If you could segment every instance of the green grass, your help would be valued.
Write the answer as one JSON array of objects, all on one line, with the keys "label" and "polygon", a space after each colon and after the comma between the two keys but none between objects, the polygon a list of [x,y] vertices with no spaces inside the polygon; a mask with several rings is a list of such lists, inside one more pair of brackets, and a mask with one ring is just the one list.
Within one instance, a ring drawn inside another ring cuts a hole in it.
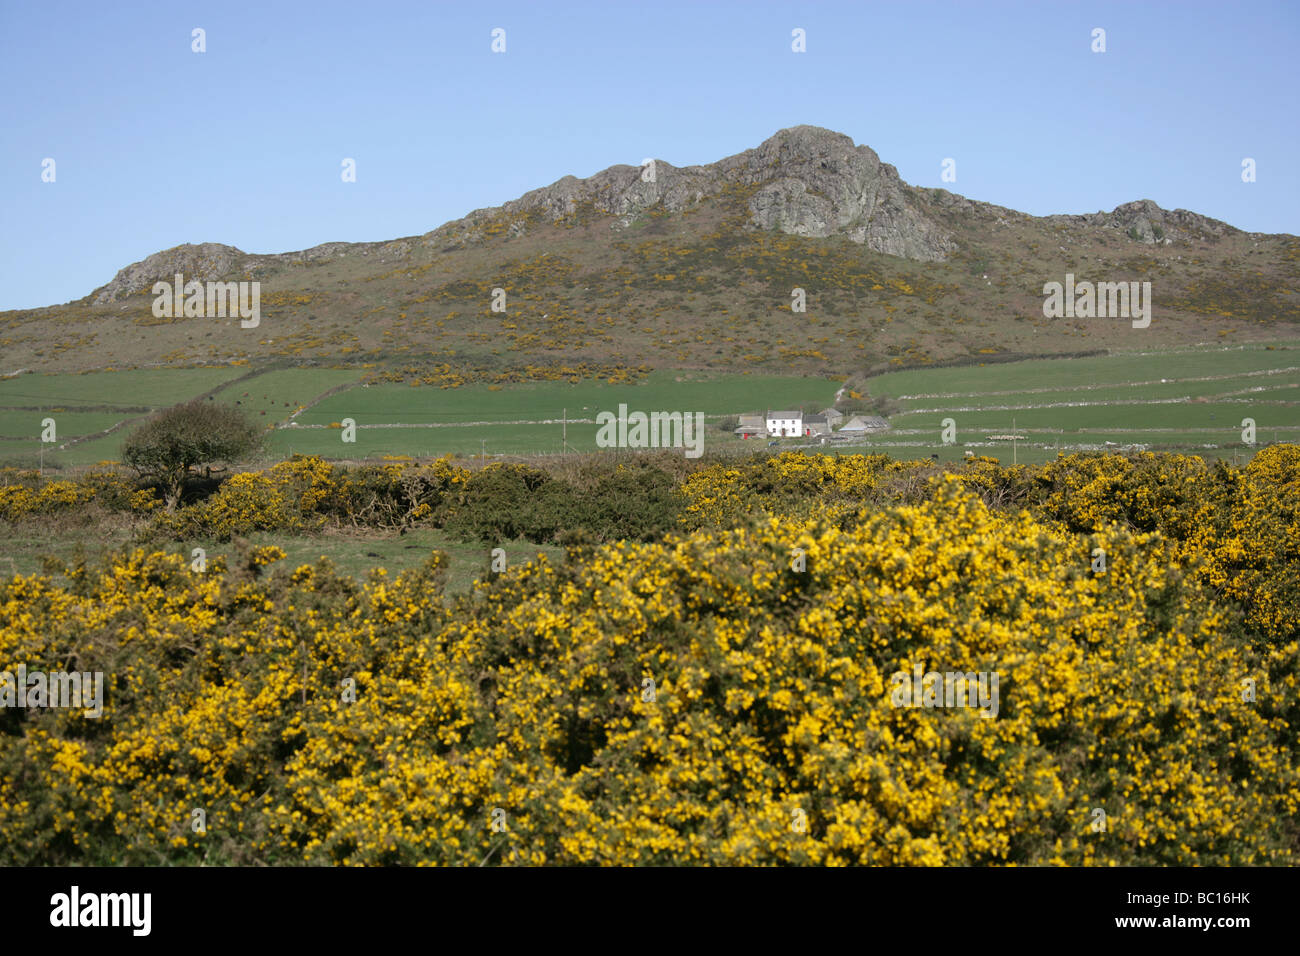
[{"label": "green grass", "polygon": [[57,445],[72,438],[97,433],[143,413],[130,414],[110,412],[49,411],[41,412],[0,409],[0,438],[21,440],[35,450],[40,441],[43,418],[52,418],[55,422]]},{"label": "green grass", "polygon": [[[892,372],[865,381],[870,395],[892,397],[900,410],[890,417],[891,431],[858,444],[825,446],[832,450],[874,449],[902,455],[949,454],[938,442],[942,420],[954,418],[958,429],[957,458],[964,449],[988,454],[987,434],[1026,433],[1025,460],[1088,446],[1147,444],[1218,455],[1241,443],[1241,419],[1254,418],[1259,442],[1300,439],[1300,342],[1234,347],[1196,346],[1077,359],[1053,359]],[[276,460],[297,452],[344,460],[395,456],[560,454],[563,418],[567,418],[567,443],[572,452],[597,451],[595,415],[626,405],[632,411],[698,411],[706,414],[705,450],[751,450],[765,443],[739,441],[715,427],[721,417],[771,408],[830,403],[840,382],[821,378],[655,371],[639,384],[543,382],[502,386],[472,385],[454,389],[360,384],[362,369],[274,368],[219,390],[213,399],[237,405],[267,427],[267,455]],[[60,440],[94,433],[141,412],[127,412],[128,403],[187,399],[246,370],[219,368],[22,377],[0,383],[0,461],[37,461],[40,413],[5,407],[5,387],[15,403],[23,381],[47,399],[115,407],[56,412]],[[53,468],[116,460],[129,428],[58,451],[46,446],[45,463]],[[357,422],[356,443],[343,444],[341,431],[328,425],[349,418]],[[320,398],[285,428],[291,412]]]},{"label": "green grass", "polygon": [[895,416],[889,420],[895,430],[932,429],[937,433],[944,418],[953,418],[960,433],[988,431],[1011,432],[1013,418],[1018,429],[1031,428],[1069,432],[1081,429],[1130,430],[1139,431],[1158,428],[1191,431],[1203,430],[1240,432],[1240,422],[1247,417],[1254,418],[1258,427],[1295,428],[1300,422],[1295,409],[1278,406],[1209,403],[1189,405],[1162,404],[1154,405],[1108,405],[1077,408],[1055,408],[1004,410],[943,410]]},{"label": "green grass", "polygon": [[[489,573],[491,549],[489,545],[463,542],[437,529],[413,529],[403,536],[397,532],[329,532],[312,536],[296,536],[265,532],[248,536],[249,545],[278,545],[288,557],[272,566],[294,568],[304,564],[314,564],[324,556],[345,573],[361,580],[376,568],[385,568],[391,576],[424,563],[436,549],[448,554],[447,593],[464,593]],[[0,579],[14,573],[26,575],[42,572],[42,558],[47,555],[69,564],[83,557],[91,566],[102,562],[108,553],[125,545],[130,534],[124,526],[115,529],[97,528],[94,543],[88,541],[84,530],[73,528],[55,531],[34,525],[13,526],[4,551],[0,553]],[[563,549],[521,541],[501,543],[510,569],[543,553],[553,561],[563,561]],[[224,555],[229,565],[235,560],[235,550],[231,543],[196,540],[183,543],[173,542],[162,549],[190,561],[193,547],[204,547],[208,561]]]},{"label": "green grass", "polygon": [[1037,360],[963,368],[916,370],[882,375],[867,382],[872,394],[894,397],[902,411],[890,417],[891,432],[868,439],[871,448],[903,455],[911,445],[920,455],[953,453],[939,444],[943,419],[952,418],[957,426],[957,457],[963,449],[1010,458],[1010,443],[988,443],[987,435],[1017,432],[1029,438],[1015,450],[1018,461],[1038,461],[1087,446],[1130,445],[1172,446],[1205,456],[1241,454],[1242,419],[1255,419],[1258,442],[1300,439],[1300,350],[1293,345],[1269,347],[1259,345],[1240,348],[1200,347],[1067,360]]},{"label": "green grass", "polygon": [[[424,563],[436,549],[448,555],[447,593],[462,593],[469,590],[475,581],[489,575],[491,546],[464,542],[436,529],[413,529],[403,536],[397,532],[329,532],[316,536],[289,536],[267,532],[251,535],[247,540],[253,545],[278,545],[288,556],[274,566],[293,568],[327,558],[343,572],[359,580],[382,567],[392,576]],[[508,568],[529,561],[544,552],[554,560],[563,560],[563,549],[519,541],[496,544],[505,550]],[[205,547],[209,561],[221,554],[231,561],[234,553],[231,545],[214,542],[187,542],[184,546],[172,545],[189,560],[192,547]]]},{"label": "green grass", "polygon": [[0,407],[103,405],[158,408],[170,406],[216,387],[247,372],[248,368],[221,366],[177,369],[148,369],[96,372],[83,374],[27,374],[0,380]]},{"label": "green grass", "polygon": [[[249,372],[247,368],[224,367],[163,370],[131,370],[105,373],[26,376],[0,382],[0,462],[39,461],[40,421],[47,416],[55,418],[59,442],[44,449],[44,461],[48,467],[70,467],[119,460],[122,443],[132,428],[59,449],[67,439],[94,434],[121,422],[146,417],[150,411],[193,399]],[[210,400],[243,408],[255,422],[269,425],[286,419],[296,409],[334,387],[359,381],[364,369],[274,369],[219,389]],[[65,411],[28,411],[13,407],[39,404],[42,400]],[[95,405],[96,411],[70,410]]]},{"label": "green grass", "polygon": [[51,467],[82,465],[117,459],[126,430],[58,449],[70,439],[96,434],[123,422],[142,418],[154,410],[169,406],[204,393],[247,372],[244,368],[231,366],[176,369],[144,369],[72,374],[31,374],[0,380],[0,440],[0,449],[0,462],[40,462],[42,453],[40,443],[41,421],[48,416],[55,419],[58,441],[44,447],[44,462]]},{"label": "green grass", "polygon": [[[44,452],[44,463],[46,468],[70,468],[96,464],[104,461],[115,462],[120,461],[121,442],[131,431],[127,428],[104,437],[86,440],[59,451],[55,445],[46,445]],[[38,441],[18,443],[0,442],[0,463],[34,467],[41,453]]]},{"label": "green grass", "polygon": [[559,420],[566,410],[569,419],[594,418],[600,410],[616,411],[621,402],[633,410],[692,411],[717,416],[795,405],[808,401],[831,403],[839,381],[793,376],[700,375],[661,371],[651,373],[644,383],[630,385],[589,382],[574,384],[558,382],[528,383],[499,387],[472,385],[454,389],[392,385],[363,386],[333,395],[298,417],[303,424],[326,424],[351,417],[359,424],[402,423],[448,423]]},{"label": "green grass", "polygon": [[[355,443],[343,444],[341,430],[328,428],[296,428],[278,429],[269,436],[268,448],[273,457],[287,457],[291,454],[315,454],[326,458],[353,459],[403,455],[419,457],[449,454],[478,455],[481,451],[489,455],[551,454],[561,452],[561,426],[558,422],[550,425],[490,425],[463,427],[358,427]],[[597,425],[570,424],[566,428],[571,449],[579,451],[597,451],[595,441]]]},{"label": "green grass", "polygon": [[[617,412],[620,403],[632,410],[702,412],[712,421],[706,427],[706,444],[733,439],[711,426],[722,416],[813,402],[831,404],[838,381],[790,376],[699,375],[660,371],[651,373],[643,384],[625,385],[591,382],[575,384],[551,382],[492,387],[476,384],[455,389],[393,385],[358,386],[332,395],[296,418],[301,427],[278,429],[270,440],[272,449],[281,454],[310,453],[339,458],[373,457],[403,454],[418,456],[449,454],[548,454],[562,451],[563,417],[568,416],[567,441],[573,451],[597,451],[595,418],[600,411]],[[343,445],[340,430],[320,427],[351,418],[358,424],[355,444]],[[431,427],[374,427],[396,423]]]},{"label": "green grass", "polygon": [[286,420],[298,406],[307,404],[332,388],[359,381],[365,369],[294,368],[269,370],[248,380],[235,383],[214,394],[214,401],[239,407],[255,418],[271,423]]},{"label": "green grass", "polygon": [[[1164,378],[1180,380],[1212,376],[1238,375],[1249,372],[1300,367],[1300,342],[1270,348],[1260,345],[1227,348],[1207,346],[1146,352],[1128,352],[1088,358],[1038,360],[949,368],[919,369],[883,374],[867,381],[872,394],[897,396],[927,393],[986,393],[1048,388],[1056,389],[1152,382]],[[1273,378],[1260,376],[1254,384],[1278,384]]]},{"label": "green grass", "polygon": [[[268,454],[275,459],[295,453],[337,458],[494,454],[551,454],[563,451],[561,417],[568,415],[567,440],[572,451],[596,451],[596,413],[626,404],[629,410],[703,412],[707,417],[705,447],[736,442],[714,426],[721,416],[813,402],[830,405],[839,381],[791,376],[714,375],[660,371],[638,384],[542,382],[502,386],[472,385],[454,389],[389,385],[355,386],[329,396],[294,419],[300,426],[268,430]],[[219,390],[212,399],[245,409],[258,423],[283,424],[297,407],[333,388],[360,381],[361,369],[274,369]],[[128,429],[60,451],[46,447],[48,466],[76,466],[117,459]],[[103,413],[97,419],[86,412],[84,422],[65,412],[56,417],[62,438],[104,429],[128,416]],[[0,411],[0,435],[35,436],[32,413]],[[0,459],[36,456],[40,446],[34,441],[11,447],[0,441]],[[340,430],[321,427],[348,417],[359,423],[356,444],[343,444]],[[122,372],[122,386],[107,392],[121,402],[133,393],[137,372]],[[210,387],[210,377],[202,377],[185,399],[200,393],[199,385]],[[437,427],[369,427],[395,424]],[[89,376],[46,376],[72,380]]]},{"label": "green grass", "polygon": [[923,395],[911,395],[901,400],[905,407],[916,408],[940,405],[976,406],[1072,404],[1123,401],[1171,401],[1192,399],[1247,400],[1267,399],[1300,402],[1300,370],[1289,372],[1280,370],[1266,376],[1256,373],[1242,373],[1206,381],[1169,377],[1165,383],[1104,384],[1066,388],[1040,387],[1022,390],[1000,389],[984,393],[957,392]]}]

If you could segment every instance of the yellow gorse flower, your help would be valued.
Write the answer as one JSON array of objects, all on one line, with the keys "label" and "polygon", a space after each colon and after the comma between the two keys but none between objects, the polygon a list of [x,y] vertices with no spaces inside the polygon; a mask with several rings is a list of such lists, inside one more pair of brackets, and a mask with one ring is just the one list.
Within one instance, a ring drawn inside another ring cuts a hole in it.
[{"label": "yellow gorse flower", "polygon": [[[278,546],[257,547],[240,569],[215,560],[199,574],[180,556],[137,549],[65,583],[45,573],[0,582],[0,668],[103,671],[108,686],[102,719],[65,709],[10,710],[0,758],[0,863],[550,864],[1248,865],[1297,863],[1292,822],[1300,811],[1300,646],[1296,594],[1300,453],[1267,448],[1242,470],[1175,456],[1061,459],[1049,465],[1006,469],[983,459],[942,474],[927,465],[870,457],[787,456],[702,469],[683,479],[682,531],[655,543],[616,542],[585,550],[563,565],[540,558],[478,583],[468,596],[444,598],[442,555],[411,571],[353,582],[323,564],[285,567]],[[348,483],[399,482],[419,472],[430,495],[454,492],[464,475],[448,462],[422,467],[396,462],[359,476],[304,458],[229,481],[203,508],[213,527],[306,527],[349,496]],[[896,706],[890,686],[915,669],[998,674],[1000,710],[989,720],[975,708]],[[82,493],[7,487],[0,502]],[[895,487],[917,495],[889,506],[863,503]]]}]

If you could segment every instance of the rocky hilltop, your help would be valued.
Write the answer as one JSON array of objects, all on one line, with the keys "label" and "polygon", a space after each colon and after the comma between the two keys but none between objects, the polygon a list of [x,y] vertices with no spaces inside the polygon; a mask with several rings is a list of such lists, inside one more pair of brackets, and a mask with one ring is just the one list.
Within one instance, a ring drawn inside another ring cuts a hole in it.
[{"label": "rocky hilltop", "polygon": [[[497,207],[480,209],[421,236],[381,243],[327,243],[303,251],[271,255],[247,254],[232,246],[210,243],[176,246],[122,269],[110,282],[91,293],[90,302],[102,305],[145,290],[176,273],[221,278],[243,273],[254,276],[281,265],[299,265],[355,255],[395,263],[422,247],[444,247],[482,240],[486,224],[508,218],[507,238],[522,238],[536,222],[550,223],[573,215],[584,205],[613,218],[613,229],[627,229],[647,211],[680,214],[737,187],[749,189],[747,226],[807,238],[843,237],[870,250],[919,262],[944,262],[959,248],[959,242],[942,214],[978,211],[1003,219],[1032,217],[941,190],[911,187],[867,145],[857,145],[846,135],[818,127],[803,125],[782,130],[755,148],[707,165],[678,167],[657,158],[651,176],[641,166],[615,165],[585,179],[568,176]],[[1046,222],[1119,230],[1147,243],[1160,244],[1219,237],[1236,232],[1230,225],[1184,210],[1166,211],[1150,200],[1138,200],[1106,213],[1045,216]]]},{"label": "rocky hilltop", "polygon": [[1180,243],[1218,239],[1240,231],[1220,221],[1183,209],[1165,210],[1148,198],[1119,206],[1111,213],[1100,212],[1086,215],[1056,215],[1045,217],[1047,221],[1073,226],[1094,227],[1120,230],[1142,242],[1169,245]]},{"label": "rocky hilltop", "polygon": [[[329,242],[306,250],[267,255],[213,243],[176,246],[121,269],[111,281],[77,302],[0,314],[0,348],[11,368],[55,369],[247,362],[363,364],[417,381],[457,382],[467,375],[536,377],[543,370],[660,367],[839,375],[847,370],[1206,341],[1232,342],[1300,334],[1300,240],[1293,236],[1251,234],[1185,209],[1166,210],[1146,199],[1090,214],[1034,216],[939,189],[909,185],[871,149],[828,129],[796,125],[751,149],[706,165],[616,165],[581,180],[572,176],[417,235],[372,243]],[[1043,288],[1071,274],[1099,281],[1151,281],[1156,319],[1139,333],[1128,322],[1056,320],[1044,314]],[[152,286],[180,274],[187,280],[260,280],[261,324],[246,329],[230,317],[158,316],[152,312]],[[793,311],[790,295],[796,287],[806,291],[807,312]],[[491,307],[496,288],[510,294],[504,310]]]},{"label": "rocky hilltop", "polygon": [[949,231],[928,214],[916,191],[868,146],[855,146],[851,137],[825,129],[803,125],[780,131],[757,147],[708,165],[681,167],[656,159],[652,176],[644,175],[644,167],[615,165],[583,180],[570,175],[498,207],[477,210],[417,238],[384,243],[327,243],[304,251],[272,255],[247,254],[232,246],[212,243],[184,245],[160,252],[120,270],[112,281],[90,293],[93,304],[107,304],[148,289],[155,281],[171,279],[175,273],[220,277],[246,273],[253,275],[276,264],[296,264],[351,255],[375,256],[380,261],[398,260],[419,246],[478,239],[483,224],[503,217],[516,217],[506,235],[516,238],[527,233],[529,213],[548,223],[572,215],[584,204],[615,218],[614,228],[627,228],[640,215],[652,210],[678,214],[721,194],[729,187],[757,187],[748,202],[750,227],[810,238],[841,236],[877,252],[923,262],[943,261],[958,247]]},{"label": "rocky hilltop", "polygon": [[[721,193],[726,186],[760,186],[749,202],[750,226],[813,238],[843,236],[875,251],[920,261],[941,261],[956,247],[949,235],[919,209],[894,167],[883,163],[868,146],[855,146],[850,137],[811,125],[782,130],[756,148],[705,166],[678,167],[656,159],[651,182],[641,167],[614,166],[584,180],[569,176],[507,204],[500,210],[508,214],[539,210],[552,220],[573,214],[582,201],[628,225],[638,214],[655,208],[676,214]],[[498,213],[496,209],[478,211],[462,222],[470,224]]]}]

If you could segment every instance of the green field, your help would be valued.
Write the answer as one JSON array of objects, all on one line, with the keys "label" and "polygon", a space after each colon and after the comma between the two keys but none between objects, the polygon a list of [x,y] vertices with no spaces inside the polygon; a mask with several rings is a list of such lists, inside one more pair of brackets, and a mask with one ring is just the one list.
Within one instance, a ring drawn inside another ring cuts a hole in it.
[{"label": "green field", "polygon": [[[734,442],[734,438],[712,426],[725,415],[812,402],[831,404],[838,380],[782,376],[707,376],[695,373],[653,372],[640,384],[542,382],[504,386],[470,385],[455,389],[388,384],[360,385],[363,369],[269,369],[218,389],[211,399],[240,407],[268,427],[267,454],[276,459],[295,453],[354,459],[390,455],[431,456],[445,454],[548,454],[562,452],[565,433],[571,451],[597,451],[595,414],[627,404],[630,410],[700,411],[707,416],[709,444]],[[94,388],[81,383],[80,393],[57,385],[93,376],[42,376],[46,397],[81,394],[87,403],[142,402],[133,412],[66,412],[56,416],[60,439],[92,433],[147,414],[148,399],[160,397],[157,382],[145,389],[139,376],[157,373],[124,372],[96,374]],[[34,463],[39,450],[39,414],[0,406],[0,461]],[[117,459],[128,429],[65,447],[46,446],[46,466],[76,466]],[[169,404],[202,394],[249,370],[175,370],[165,384]],[[355,444],[343,444],[340,430],[328,425],[351,417],[358,425]],[[194,374],[193,388],[185,389],[185,374]],[[224,372],[226,378],[200,373]]]},{"label": "green field", "polygon": [[[245,367],[227,366],[218,368],[154,369],[55,375],[26,375],[0,381],[0,462],[29,464],[40,460],[41,421],[46,417],[55,418],[58,441],[44,448],[44,461],[47,466],[77,466],[118,459],[122,442],[134,426],[152,412],[188,400],[207,395],[213,401],[242,406],[254,420],[270,425],[286,420],[299,405],[305,405],[330,389],[359,381],[363,369],[275,369],[259,372]],[[101,437],[79,440],[125,423],[125,427]]]},{"label": "green field", "polygon": [[699,412],[714,417],[816,401],[830,404],[840,380],[784,376],[751,376],[731,375],[707,377],[696,374],[660,371],[651,373],[643,383],[612,385],[600,382],[572,384],[560,382],[530,383],[497,387],[474,384],[455,389],[419,388],[397,385],[363,386],[333,395],[298,417],[302,425],[327,424],[350,416],[360,425],[400,422],[454,424],[476,422],[559,421],[566,412],[570,420],[593,419],[600,410],[616,411],[621,402],[633,410],[669,410]]},{"label": "green field", "polygon": [[[330,396],[297,417],[298,425],[276,431],[270,442],[276,451],[354,457],[406,454],[420,456],[449,453],[528,454],[560,453],[565,435],[571,451],[596,451],[596,414],[626,404],[629,410],[701,412],[706,416],[707,443],[735,440],[715,427],[717,420],[727,415],[812,402],[831,404],[839,381],[788,376],[704,376],[662,371],[651,373],[643,384],[627,385],[548,382],[496,387],[477,385],[446,389],[392,385],[359,386]],[[358,423],[355,445],[343,445],[339,429],[327,427],[348,418]]]},{"label": "green field", "polygon": [[[1249,452],[1242,445],[1242,419],[1254,419],[1257,443],[1300,440],[1300,347],[1295,342],[1227,348],[1209,347],[1126,353],[1082,359],[1038,360],[947,369],[910,370],[874,377],[867,383],[873,395],[888,395],[902,408],[890,418],[891,431],[867,438],[865,447],[902,456],[938,454],[942,460],[961,457],[965,451],[1028,462],[1050,459],[1059,451],[1165,446],[1213,457]],[[956,444],[943,446],[939,436],[945,419],[952,419],[957,429]],[[1022,442],[990,441],[989,435],[1014,434],[1026,436]]]},{"label": "green field", "polygon": [[358,382],[364,373],[364,369],[347,369],[313,368],[309,369],[276,369],[232,384],[214,394],[215,401],[238,406],[254,417],[266,417],[269,423],[285,421],[299,406],[306,405],[331,389]]},{"label": "green field", "polygon": [[1110,355],[1067,359],[1041,359],[1007,363],[992,363],[952,368],[914,369],[884,374],[871,379],[872,387],[892,395],[940,391],[952,393],[969,392],[985,394],[998,391],[1052,388],[1089,388],[1111,383],[1159,382],[1161,378],[1189,379],[1300,366],[1300,342],[1288,342],[1242,346],[1202,346],[1154,351],[1115,352]]},{"label": "green field", "polygon": [[[276,460],[298,452],[348,460],[394,456],[559,454],[596,451],[597,413],[627,405],[630,411],[702,412],[706,416],[705,449],[750,451],[767,443],[740,441],[717,427],[723,417],[764,409],[831,403],[842,379],[655,371],[639,384],[543,382],[501,386],[471,385],[453,389],[360,383],[364,369],[279,368],[260,371],[229,367],[21,377],[0,382],[0,462],[36,462],[41,418],[55,417],[60,443],[45,448],[44,462],[55,467],[115,460],[130,427],[82,441],[124,421],[132,424],[151,409],[202,395],[243,408],[267,429],[267,456]],[[1243,454],[1242,419],[1256,421],[1256,443],[1300,440],[1300,342],[1227,347],[1203,346],[1072,359],[1049,359],[891,372],[864,380],[870,397],[889,397],[897,407],[887,432],[822,446],[788,438],[780,445],[831,452],[878,451],[906,457],[960,458],[967,452],[1029,462],[1053,458],[1059,451],[1140,448],[1179,450],[1210,456]],[[956,422],[956,443],[943,445],[939,435],[946,418]],[[338,424],[348,418],[357,423],[355,443],[344,443]],[[989,437],[1014,433],[1025,437],[1014,444]]]},{"label": "green field", "polygon": [[[418,457],[452,454],[494,455],[557,454],[562,451],[562,434],[567,430],[557,421],[553,424],[486,425],[358,426],[355,443],[343,444],[341,429],[323,427],[278,429],[268,436],[268,450],[273,456],[287,457],[291,454],[314,454],[329,458],[369,458],[402,455]],[[597,451],[595,441],[597,426],[593,423],[568,423],[567,440],[571,450]]]},{"label": "green field", "polygon": [[68,374],[24,374],[0,380],[0,462],[25,464],[41,461],[42,420],[54,418],[57,441],[45,446],[43,456],[46,465],[86,464],[114,458],[129,428],[120,429],[110,435],[82,441],[114,427],[141,420],[151,412],[209,392],[248,372],[247,368],[224,366],[180,369],[147,369]]},{"label": "green field", "polygon": [[125,420],[137,417],[145,413],[126,413],[106,411],[84,412],[53,409],[45,411],[18,411],[10,409],[0,409],[0,441],[17,441],[36,449],[39,444],[43,428],[41,423],[48,418],[54,420],[56,440],[61,443],[73,438],[99,433]]},{"label": "green field", "polygon": [[249,372],[247,368],[231,366],[175,369],[149,369],[95,372],[80,374],[25,374],[0,380],[0,408],[33,406],[46,407],[93,405],[163,408],[205,392]]}]

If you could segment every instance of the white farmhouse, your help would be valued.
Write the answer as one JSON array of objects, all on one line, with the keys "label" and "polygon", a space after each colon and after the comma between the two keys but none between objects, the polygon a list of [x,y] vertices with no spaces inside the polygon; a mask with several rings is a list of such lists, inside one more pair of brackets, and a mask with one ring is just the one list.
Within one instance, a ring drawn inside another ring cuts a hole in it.
[{"label": "white farmhouse", "polygon": [[803,419],[802,412],[797,410],[784,410],[780,411],[767,411],[766,416],[767,434],[772,437],[798,437],[802,435],[803,429]]}]

